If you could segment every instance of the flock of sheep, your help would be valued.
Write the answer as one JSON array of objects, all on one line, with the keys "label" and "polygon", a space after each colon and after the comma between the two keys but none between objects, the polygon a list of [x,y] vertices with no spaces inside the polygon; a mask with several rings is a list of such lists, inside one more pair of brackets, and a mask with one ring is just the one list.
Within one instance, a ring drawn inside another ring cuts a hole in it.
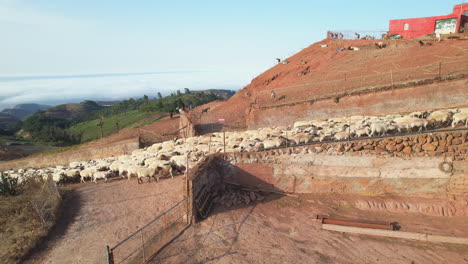
[{"label": "flock of sheep", "polygon": [[276,127],[238,132],[225,132],[225,141],[222,133],[214,133],[210,135],[194,137],[183,139],[176,139],[155,144],[147,148],[135,150],[132,154],[87,161],[72,162],[67,166],[59,166],[42,169],[25,169],[5,171],[4,175],[15,178],[22,182],[29,178],[38,177],[47,178],[50,174],[56,183],[75,182],[85,182],[89,179],[96,183],[99,178],[105,181],[110,177],[137,178],[138,183],[142,183],[145,177],[150,182],[152,177],[158,182],[160,177],[173,177],[175,173],[183,173],[188,166],[192,166],[209,153],[222,152],[250,152],[277,147],[333,140],[342,140],[350,138],[412,132],[458,125],[468,126],[468,108],[447,110],[415,112],[406,115],[368,116],[353,116],[345,118],[331,118],[327,120],[300,121],[289,127]]}]

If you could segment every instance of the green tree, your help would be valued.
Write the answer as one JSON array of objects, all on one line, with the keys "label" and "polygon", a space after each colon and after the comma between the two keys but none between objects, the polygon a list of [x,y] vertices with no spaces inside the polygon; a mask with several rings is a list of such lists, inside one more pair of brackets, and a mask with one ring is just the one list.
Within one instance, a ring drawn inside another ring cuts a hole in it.
[{"label": "green tree", "polygon": [[184,88],[185,92],[185,94],[189,94],[192,92],[188,89],[190,88]]},{"label": "green tree", "polygon": [[157,93],[158,99],[162,99],[163,98],[160,92]]}]

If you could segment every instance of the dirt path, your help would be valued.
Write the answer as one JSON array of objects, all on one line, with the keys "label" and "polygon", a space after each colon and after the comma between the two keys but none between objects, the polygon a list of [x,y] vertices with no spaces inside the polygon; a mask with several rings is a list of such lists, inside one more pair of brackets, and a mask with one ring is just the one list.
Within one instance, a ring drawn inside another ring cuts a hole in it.
[{"label": "dirt path", "polygon": [[184,183],[183,176],[178,176],[173,179],[161,179],[159,183],[151,183],[137,184],[136,179],[130,181],[115,179],[107,183],[100,182],[99,184],[87,183],[74,186],[67,200],[61,217],[46,241],[38,251],[30,256],[26,263],[105,263],[105,245],[113,246],[162,212],[169,208],[183,196],[182,192]]},{"label": "dirt path", "polygon": [[[435,222],[445,223],[445,228],[465,229],[464,219],[448,218],[434,218],[428,219],[419,214],[376,214],[355,209],[345,208],[338,210],[331,204],[326,204],[320,199],[305,201],[297,201],[291,198],[284,197],[246,207],[229,208],[217,207],[211,217],[187,230],[159,255],[152,263],[299,263],[459,263],[466,263],[468,259],[468,250],[467,246],[445,244],[425,243],[416,241],[349,234],[322,230],[320,223],[314,220],[317,213],[330,212],[338,212],[340,216],[352,215],[356,213],[365,219],[396,219],[406,228],[406,223],[415,222],[419,219],[420,226],[414,224],[411,228],[414,232],[419,232]],[[446,225],[449,221],[453,226]]]}]

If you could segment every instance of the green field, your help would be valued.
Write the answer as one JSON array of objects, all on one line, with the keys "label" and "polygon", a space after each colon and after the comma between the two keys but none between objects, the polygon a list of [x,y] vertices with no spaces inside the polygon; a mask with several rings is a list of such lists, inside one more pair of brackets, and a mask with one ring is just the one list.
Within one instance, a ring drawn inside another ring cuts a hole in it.
[{"label": "green field", "polygon": [[[162,114],[154,114],[147,112],[143,112],[136,110],[127,112],[112,116],[104,119],[103,131],[104,137],[108,136],[114,133],[118,132],[116,121],[120,122],[119,123],[120,129],[127,128],[131,128],[138,127],[138,122],[143,121],[141,122],[145,124],[149,124],[165,116]],[[99,119],[83,122],[72,126],[67,130],[73,133],[82,133],[81,142],[86,142],[100,138],[100,129],[98,125]]]}]

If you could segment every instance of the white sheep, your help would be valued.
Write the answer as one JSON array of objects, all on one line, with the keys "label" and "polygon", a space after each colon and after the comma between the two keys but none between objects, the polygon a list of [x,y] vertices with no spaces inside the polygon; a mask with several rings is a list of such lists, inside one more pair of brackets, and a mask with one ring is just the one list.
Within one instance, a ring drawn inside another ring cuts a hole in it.
[{"label": "white sheep", "polygon": [[[142,178],[146,177],[148,178],[148,182],[151,182],[151,177],[154,177],[155,171],[154,169],[145,167],[136,167],[135,170],[137,176],[137,180],[139,184],[144,182],[143,181]],[[157,181],[159,181],[159,178],[157,178]]]},{"label": "white sheep", "polygon": [[460,112],[453,115],[452,127],[454,127],[460,122],[464,122],[465,126],[468,126],[468,112]]},{"label": "white sheep", "polygon": [[93,182],[97,184],[97,179],[104,179],[106,183],[109,175],[109,172],[107,171],[98,171],[93,173]]}]

